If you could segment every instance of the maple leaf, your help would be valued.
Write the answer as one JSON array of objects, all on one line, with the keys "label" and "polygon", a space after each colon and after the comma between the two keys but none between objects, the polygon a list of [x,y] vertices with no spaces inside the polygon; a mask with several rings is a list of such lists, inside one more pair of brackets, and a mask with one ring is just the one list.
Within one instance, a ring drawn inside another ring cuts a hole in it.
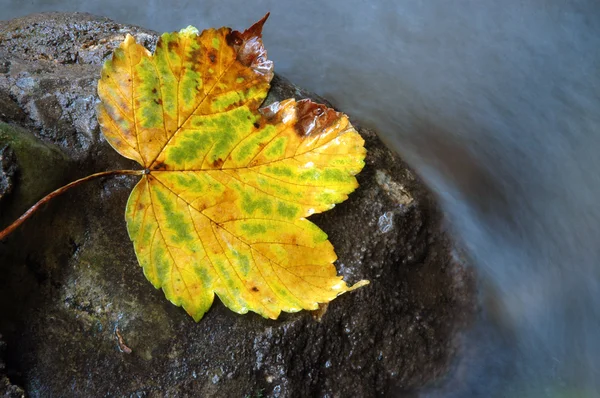
[{"label": "maple leaf", "polygon": [[153,55],[129,35],[104,65],[98,87],[101,103],[98,108],[98,117],[105,137],[115,150],[142,165],[146,172],[130,194],[126,209],[127,228],[146,278],[173,303],[184,308],[197,322],[211,306],[215,292],[227,307],[238,313],[254,312],[274,320],[283,311],[311,310],[345,292],[368,283],[364,280],[350,287],[337,274],[334,266],[335,252],[325,233],[304,217],[327,210],[345,199],[358,185],[354,175],[364,167],[365,143],[343,114],[309,101],[286,100],[258,111],[267,94],[273,74],[273,64],[268,59],[260,36],[265,17],[243,33],[226,28],[206,30],[200,34],[192,27],[161,35]]}]

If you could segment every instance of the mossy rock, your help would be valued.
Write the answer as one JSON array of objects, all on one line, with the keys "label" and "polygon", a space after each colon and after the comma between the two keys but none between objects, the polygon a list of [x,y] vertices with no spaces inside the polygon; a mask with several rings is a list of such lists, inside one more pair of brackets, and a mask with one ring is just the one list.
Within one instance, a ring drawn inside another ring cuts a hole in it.
[{"label": "mossy rock", "polygon": [[46,194],[59,187],[65,182],[69,167],[70,161],[55,145],[43,142],[37,138],[30,132],[20,127],[0,122],[0,159],[1,163],[0,178],[4,175],[4,195],[0,190],[0,225],[4,226],[17,217]]}]

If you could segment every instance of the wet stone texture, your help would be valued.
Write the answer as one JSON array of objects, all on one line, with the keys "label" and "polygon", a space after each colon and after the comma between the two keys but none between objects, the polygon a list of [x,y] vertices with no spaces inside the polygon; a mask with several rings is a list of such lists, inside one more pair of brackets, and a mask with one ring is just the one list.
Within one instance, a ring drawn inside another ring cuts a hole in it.
[{"label": "wet stone texture", "polygon": [[[253,314],[241,316],[229,311],[218,300],[198,324],[181,309],[172,305],[144,279],[125,229],[124,206],[137,177],[124,176],[89,182],[52,201],[0,245],[0,332],[6,346],[2,353],[5,367],[0,366],[0,394],[20,396],[20,387],[31,397],[96,396],[154,397],[175,396],[266,397],[329,397],[412,396],[417,388],[445,374],[455,352],[454,335],[468,322],[473,310],[474,292],[472,275],[455,257],[434,201],[412,172],[368,130],[361,130],[368,150],[365,169],[358,177],[360,187],[347,201],[328,212],[310,218],[328,233],[338,255],[337,268],[349,283],[365,278],[372,284],[338,298],[319,311],[284,314],[276,322]],[[113,151],[101,137],[95,117],[96,86],[101,64],[128,32],[151,49],[157,38],[156,33],[84,14],[42,14],[0,23],[0,120],[4,138],[0,140],[0,193],[0,225],[5,226],[17,214],[50,190],[76,178],[102,170],[139,168]],[[309,95],[281,77],[275,77],[269,101]]]},{"label": "wet stone texture", "polygon": [[13,183],[14,176],[17,166],[13,149],[6,144],[2,147],[0,147],[0,200],[7,195],[12,191],[14,182]]}]

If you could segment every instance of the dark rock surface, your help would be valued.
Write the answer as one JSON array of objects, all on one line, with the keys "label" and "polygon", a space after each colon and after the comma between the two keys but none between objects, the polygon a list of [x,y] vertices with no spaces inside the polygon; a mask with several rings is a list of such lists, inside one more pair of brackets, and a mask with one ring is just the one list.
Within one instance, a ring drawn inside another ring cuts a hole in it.
[{"label": "dark rock surface", "polygon": [[9,398],[20,398],[26,396],[22,388],[18,386],[12,384],[10,380],[5,373],[5,365],[3,361],[3,358],[6,344],[2,341],[2,337],[0,334],[0,397]]},{"label": "dark rock surface", "polygon": [[[473,311],[474,293],[472,274],[457,260],[431,196],[399,158],[385,148],[372,131],[360,130],[369,150],[364,171],[357,177],[361,187],[344,202],[328,212],[310,218],[327,232],[337,251],[339,272],[351,283],[364,278],[372,281],[368,286],[338,298],[318,313],[283,314],[278,321],[266,320],[254,314],[240,316],[226,309],[218,300],[198,324],[181,309],[171,304],[143,278],[125,229],[124,206],[136,179],[128,176],[93,181],[56,198],[0,245],[0,331],[7,345],[5,371],[0,367],[0,385],[5,373],[31,396],[118,396],[147,397],[180,396],[368,397],[387,394],[404,396],[445,373],[455,351],[454,336],[465,325]],[[101,63],[128,32],[150,48],[156,42],[156,33],[83,14],[43,14],[0,23],[0,116],[7,131],[18,125],[35,133],[35,144],[26,133],[15,135],[0,146],[14,151],[17,170],[10,178],[13,189],[0,204],[0,227],[9,224],[15,212],[33,204],[43,193],[70,180],[102,170],[138,168],[112,150],[100,135],[95,117],[96,85]],[[280,77],[275,77],[269,101],[309,95]],[[18,148],[25,146],[38,151],[39,164],[29,164],[19,159]],[[42,176],[55,175],[33,185],[36,189],[24,189],[35,175]]]},{"label": "dark rock surface", "polygon": [[6,144],[0,148],[0,201],[5,196],[12,192],[14,184],[14,180],[15,174],[17,167],[16,161],[13,149]]},{"label": "dark rock surface", "polygon": [[[40,140],[32,132],[20,127],[5,123],[0,120],[0,198],[2,206],[1,219],[14,219],[20,216],[35,201],[68,181],[66,175],[73,163],[57,146]],[[19,189],[14,189],[17,184]]]}]

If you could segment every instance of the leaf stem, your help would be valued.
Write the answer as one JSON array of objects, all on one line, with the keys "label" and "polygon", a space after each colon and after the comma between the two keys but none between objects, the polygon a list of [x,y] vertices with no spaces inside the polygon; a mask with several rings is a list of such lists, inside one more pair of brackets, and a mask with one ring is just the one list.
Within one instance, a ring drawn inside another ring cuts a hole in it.
[{"label": "leaf stem", "polygon": [[5,238],[24,222],[37,210],[43,205],[55,197],[80,184],[100,177],[119,175],[142,175],[147,173],[146,170],[111,170],[109,171],[99,172],[77,180],[70,183],[50,193],[41,199],[31,207],[21,216],[6,228],[0,232],[0,242]]}]

